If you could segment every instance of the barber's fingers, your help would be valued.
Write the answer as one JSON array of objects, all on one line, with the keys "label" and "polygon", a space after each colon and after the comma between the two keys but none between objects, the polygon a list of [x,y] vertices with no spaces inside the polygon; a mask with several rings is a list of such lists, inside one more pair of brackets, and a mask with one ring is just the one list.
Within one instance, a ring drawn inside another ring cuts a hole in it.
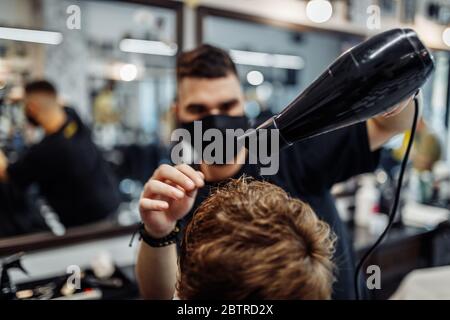
[{"label": "barber's fingers", "polygon": [[143,194],[143,198],[150,198],[154,199],[156,195],[156,197],[164,197],[169,198],[175,200],[180,200],[184,198],[185,192],[179,188],[176,187],[164,182],[154,179],[150,179],[147,183],[144,188]]},{"label": "barber's fingers", "polygon": [[200,188],[204,186],[204,174],[199,171],[194,170],[192,167],[186,164],[182,164],[174,167],[180,171],[194,182],[196,187]]},{"label": "barber's fingers", "polygon": [[399,114],[414,101],[414,96],[412,96],[406,100],[403,101],[394,106],[391,110],[383,114],[383,116],[387,118],[395,116]]},{"label": "barber's fingers", "polygon": [[168,209],[169,208],[169,204],[167,201],[152,199],[145,198],[141,198],[139,204],[140,212],[145,213],[152,211],[163,211]]},{"label": "barber's fingers", "polygon": [[[161,165],[155,172],[151,180],[157,180],[165,182],[169,181],[173,184],[178,185],[186,191],[193,191],[196,187],[196,183],[188,176],[180,170],[174,167],[167,165]],[[187,172],[187,169],[183,167],[183,170]]]}]

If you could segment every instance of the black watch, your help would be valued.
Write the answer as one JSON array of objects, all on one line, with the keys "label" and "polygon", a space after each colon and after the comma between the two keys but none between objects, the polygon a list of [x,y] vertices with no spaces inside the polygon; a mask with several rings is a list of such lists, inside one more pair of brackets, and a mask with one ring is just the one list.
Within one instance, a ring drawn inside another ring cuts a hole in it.
[{"label": "black watch", "polygon": [[154,238],[148,234],[145,228],[145,226],[142,222],[139,228],[140,239],[145,242],[145,243],[151,247],[158,248],[165,247],[176,243],[177,242],[178,234],[180,233],[181,229],[179,222],[178,221],[174,229],[170,234],[165,237],[161,238]]}]

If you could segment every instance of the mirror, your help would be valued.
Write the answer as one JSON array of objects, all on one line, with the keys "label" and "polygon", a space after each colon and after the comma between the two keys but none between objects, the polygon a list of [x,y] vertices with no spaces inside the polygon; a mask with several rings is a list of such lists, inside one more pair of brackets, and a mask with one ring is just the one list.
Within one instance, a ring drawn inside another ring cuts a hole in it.
[{"label": "mirror", "polygon": [[[198,11],[200,29],[198,35],[200,42],[208,43],[230,50],[238,66],[238,70],[248,101],[248,113],[251,118],[266,113],[277,113],[298,94],[302,91],[332,62],[342,53],[363,40],[361,36],[306,27],[283,23],[269,19],[259,18],[222,10],[205,7],[199,7]],[[449,117],[449,52],[433,50],[436,62],[436,70],[423,89],[424,103],[424,117],[435,130],[441,141],[447,159],[450,159],[448,146],[450,142],[448,127]]]},{"label": "mirror", "polygon": [[258,122],[267,118],[271,114],[279,112],[301,92],[309,86],[323,71],[330,64],[341,54],[364,39],[360,36],[293,25],[282,25],[272,20],[245,16],[237,13],[225,12],[215,9],[202,7],[198,9],[201,22],[201,32],[198,36],[202,42],[211,44],[229,50],[238,67],[238,70],[247,100],[246,112],[250,119],[254,119]]},{"label": "mirror", "polygon": [[[362,41],[361,36],[296,25],[253,16],[206,7],[199,7],[198,12],[200,30],[197,36],[200,41],[221,47],[230,51],[236,63],[247,101],[246,110],[248,117],[258,124],[280,111],[321,74],[326,67],[345,51]],[[427,156],[426,161],[434,161],[441,167],[436,174],[436,181],[447,180],[450,155],[449,150],[450,140],[448,127],[449,111],[449,51],[434,51],[436,70],[423,89],[424,102],[423,113],[426,125],[421,133],[430,133],[436,136],[434,147],[426,146],[421,152]],[[392,154],[397,154],[398,149],[403,156],[402,145],[405,135],[399,135],[388,143],[382,153],[381,168],[391,173],[392,168],[396,169],[397,159],[392,160]],[[426,204],[444,207],[449,206],[445,203],[435,201]]]},{"label": "mirror", "polygon": [[[138,201],[143,185],[157,166],[165,160],[160,137],[165,127],[166,114],[172,102],[175,89],[175,57],[182,46],[181,23],[182,3],[169,1],[94,1],[21,0],[0,2],[0,32],[10,32],[10,39],[3,35],[0,46],[0,147],[11,165],[21,161],[31,148],[45,140],[45,133],[28,125],[24,110],[24,84],[33,79],[47,79],[56,87],[60,103],[75,112],[81,121],[71,128],[70,117],[62,133],[75,136],[81,131],[85,132],[84,140],[76,146],[88,144],[91,149],[70,149],[75,159],[67,160],[58,149],[45,150],[46,156],[61,159],[54,168],[39,166],[57,175],[64,163],[88,163],[95,160],[101,163],[98,170],[91,170],[89,182],[101,181],[94,189],[103,191],[104,199],[97,195],[84,196],[104,204],[80,203],[73,199],[83,199],[83,193],[88,193],[89,185],[76,189],[76,177],[71,181],[47,182],[45,173],[39,174],[41,180],[32,182],[24,188],[18,188],[14,182],[15,174],[5,183],[0,183],[0,253],[9,244],[23,243],[25,249],[30,249],[42,242],[51,245],[53,239],[61,244],[61,237],[83,238],[83,231],[100,236],[111,236],[115,232],[130,232],[139,221]],[[55,199],[66,196],[61,189],[68,187],[78,195],[55,210]],[[35,38],[26,38],[31,30],[44,31]],[[70,208],[86,208],[67,218]],[[103,214],[96,214],[94,208],[107,208]],[[88,172],[80,165],[81,174]],[[54,193],[49,197],[44,196],[46,192]],[[111,195],[117,192],[116,199]],[[25,234],[34,234],[27,238]]]}]

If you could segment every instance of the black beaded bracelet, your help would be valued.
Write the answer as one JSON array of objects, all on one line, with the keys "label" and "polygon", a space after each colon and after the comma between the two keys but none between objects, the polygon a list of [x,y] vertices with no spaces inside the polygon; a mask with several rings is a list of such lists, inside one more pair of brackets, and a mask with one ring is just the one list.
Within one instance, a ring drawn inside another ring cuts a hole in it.
[{"label": "black beaded bracelet", "polygon": [[165,237],[157,239],[150,236],[147,232],[145,228],[145,225],[142,223],[139,228],[140,239],[145,242],[145,243],[151,247],[158,248],[165,247],[176,243],[177,241],[177,237],[181,230],[179,223],[177,223],[174,229],[170,234]]}]

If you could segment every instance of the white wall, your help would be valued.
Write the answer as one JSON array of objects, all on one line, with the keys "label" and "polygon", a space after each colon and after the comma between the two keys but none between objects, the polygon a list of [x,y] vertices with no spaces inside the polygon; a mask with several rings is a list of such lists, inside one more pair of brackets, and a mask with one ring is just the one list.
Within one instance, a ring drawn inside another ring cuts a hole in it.
[{"label": "white wall", "polygon": [[[122,38],[125,31],[132,32],[136,37],[140,37],[144,36],[145,32],[155,30],[151,24],[151,17],[163,17],[166,22],[166,27],[161,30],[163,39],[170,41],[176,41],[176,34],[174,26],[176,22],[175,14],[171,10],[155,7],[126,3],[110,3],[98,1],[88,1],[83,6],[83,10],[84,26],[88,36],[102,42],[111,41],[116,41]],[[147,30],[142,27],[147,24],[140,23],[136,20],[139,15],[149,17]]]},{"label": "white wall", "polygon": [[87,82],[87,68],[88,52],[86,39],[84,33],[77,30],[69,30],[66,26],[66,21],[67,17],[66,10],[70,5],[77,2],[69,0],[42,0],[44,29],[51,30],[56,30],[62,33],[64,37],[64,41],[59,46],[44,46],[46,54],[45,59],[45,77],[51,80],[58,88],[60,94],[68,105],[75,107],[82,117],[86,120],[90,118],[89,92]]}]

